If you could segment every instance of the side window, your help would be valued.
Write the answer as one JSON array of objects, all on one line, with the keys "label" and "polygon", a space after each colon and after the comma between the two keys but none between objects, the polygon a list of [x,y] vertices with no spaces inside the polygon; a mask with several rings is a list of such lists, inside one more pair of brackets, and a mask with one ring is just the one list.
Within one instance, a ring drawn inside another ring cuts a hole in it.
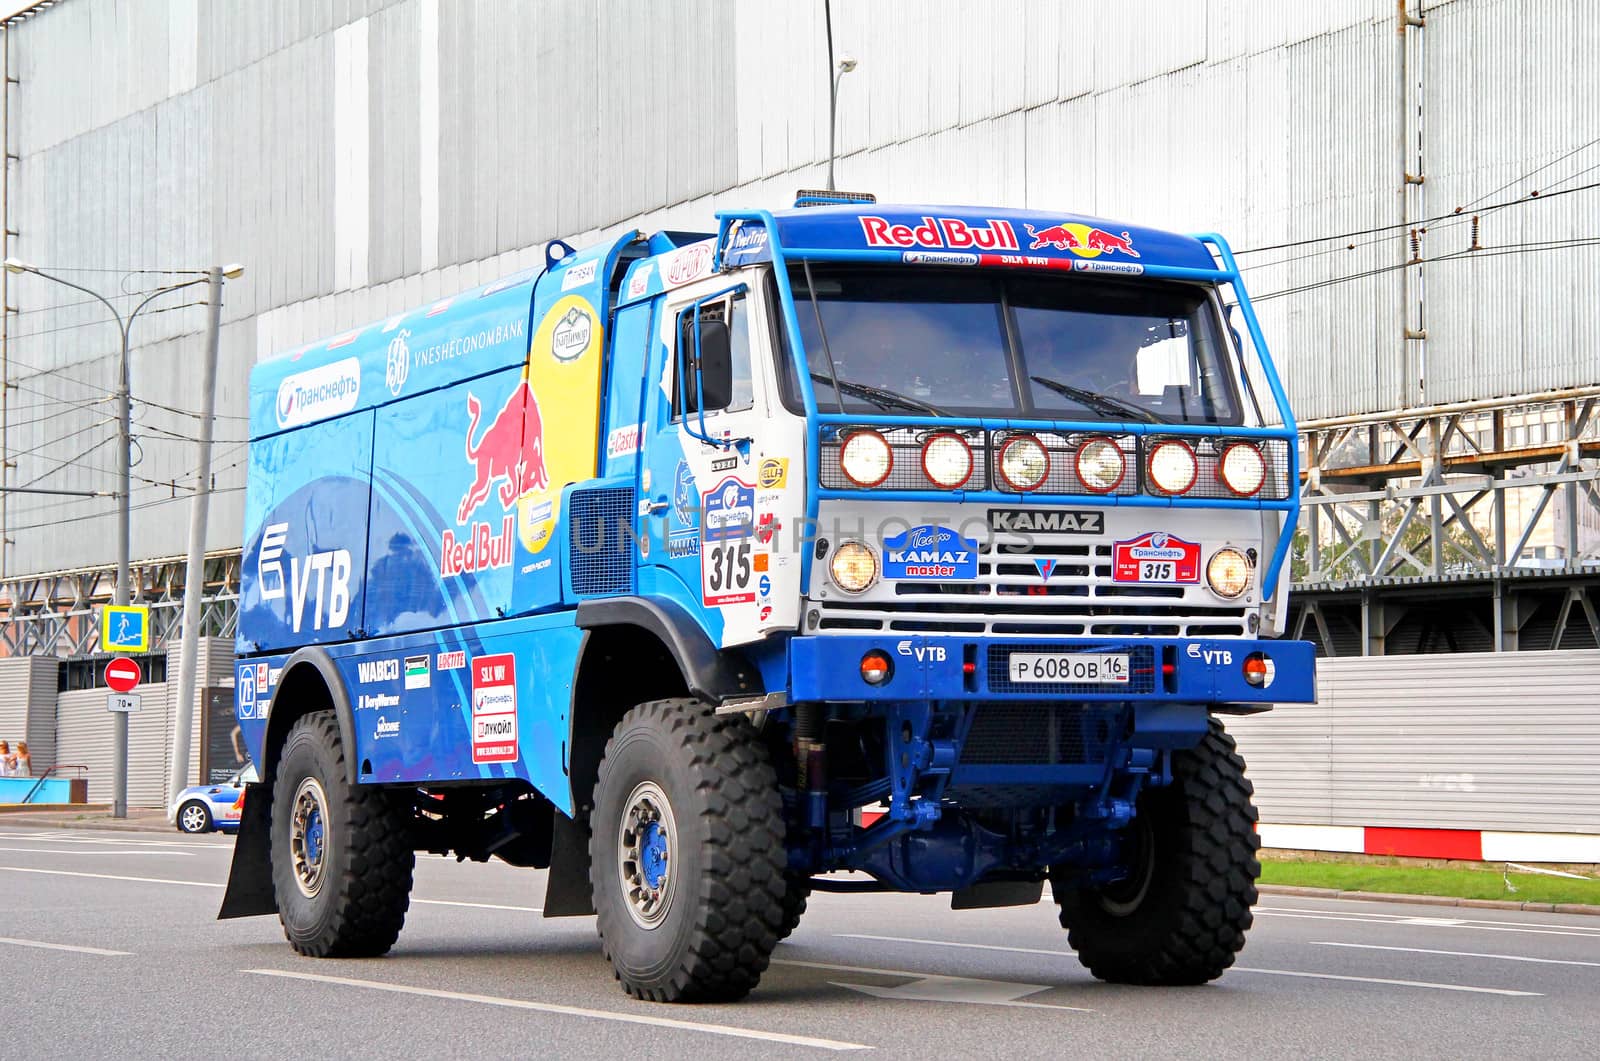
[{"label": "side window", "polygon": [[[713,330],[723,330],[727,336],[731,385],[720,392],[715,388],[705,393],[707,413],[741,411],[753,406],[750,345],[746,297],[740,294],[700,304],[698,318],[703,354],[707,338]],[[696,314],[691,306],[679,314],[676,338],[677,343],[672,386],[672,408],[674,420],[697,411],[696,379],[693,362],[696,345]]]}]

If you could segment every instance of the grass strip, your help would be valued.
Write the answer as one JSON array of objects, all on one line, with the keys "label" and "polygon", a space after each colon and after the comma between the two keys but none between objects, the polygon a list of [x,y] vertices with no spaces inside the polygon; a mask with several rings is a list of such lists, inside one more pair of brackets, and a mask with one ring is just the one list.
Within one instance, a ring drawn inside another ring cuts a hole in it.
[{"label": "grass strip", "polygon": [[1263,859],[1261,883],[1331,889],[1544,903],[1562,903],[1600,905],[1600,880],[1581,880],[1533,874],[1476,869],[1426,868],[1378,864],[1351,864],[1331,862]]}]

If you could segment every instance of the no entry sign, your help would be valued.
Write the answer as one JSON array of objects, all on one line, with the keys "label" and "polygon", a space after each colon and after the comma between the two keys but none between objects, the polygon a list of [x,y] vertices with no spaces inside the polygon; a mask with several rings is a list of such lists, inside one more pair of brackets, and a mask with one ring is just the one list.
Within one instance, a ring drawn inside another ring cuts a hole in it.
[{"label": "no entry sign", "polygon": [[119,693],[129,693],[142,681],[142,671],[137,662],[124,656],[110,660],[106,665],[104,674],[107,686]]}]

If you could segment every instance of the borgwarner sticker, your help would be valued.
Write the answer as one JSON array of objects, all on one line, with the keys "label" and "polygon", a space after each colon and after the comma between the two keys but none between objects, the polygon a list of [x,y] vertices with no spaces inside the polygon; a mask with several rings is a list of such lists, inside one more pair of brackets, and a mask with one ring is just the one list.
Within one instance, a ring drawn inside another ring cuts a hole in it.
[{"label": "borgwarner sticker", "polygon": [[1188,542],[1162,531],[1153,531],[1130,540],[1114,542],[1113,551],[1113,581],[1148,583],[1195,583],[1199,582],[1200,548],[1198,543]]},{"label": "borgwarner sticker", "polygon": [[302,425],[345,413],[355,408],[359,398],[361,373],[359,359],[352,357],[287,376],[279,385],[276,401],[276,416],[278,425],[285,428]]},{"label": "borgwarner sticker", "polygon": [[910,528],[904,533],[884,539],[883,578],[896,580],[975,579],[977,575],[977,543],[944,526],[923,525]]}]

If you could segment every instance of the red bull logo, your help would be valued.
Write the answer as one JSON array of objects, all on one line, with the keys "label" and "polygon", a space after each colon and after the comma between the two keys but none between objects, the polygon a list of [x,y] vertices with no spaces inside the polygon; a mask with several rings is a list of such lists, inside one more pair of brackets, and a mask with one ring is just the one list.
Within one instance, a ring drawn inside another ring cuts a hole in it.
[{"label": "red bull logo", "polygon": [[1136,259],[1141,256],[1133,246],[1129,232],[1123,231],[1120,236],[1104,230],[1079,223],[1063,222],[1043,229],[1036,229],[1030,224],[1023,225],[1032,241],[1029,249],[1036,250],[1048,247],[1069,251],[1082,258],[1096,258],[1102,254],[1119,253]]},{"label": "red bull logo", "polygon": [[476,395],[468,394],[469,428],[464,452],[474,471],[473,482],[458,507],[457,522],[462,525],[486,501],[495,485],[499,483],[499,499],[503,508],[510,509],[523,492],[547,487],[548,481],[543,455],[542,422],[537,401],[526,380],[519,383],[475,444],[471,438],[480,423],[481,405]]},{"label": "red bull logo", "polygon": [[[524,380],[519,382],[479,437],[474,441],[483,413],[479,398],[469,393],[467,403],[470,418],[464,453],[473,470],[472,482],[458,506],[457,521],[467,532],[459,537],[453,528],[443,531],[439,562],[442,575],[458,575],[509,566],[514,560],[516,537],[514,507],[522,493],[548,486],[548,477],[544,460],[542,419],[532,387]],[[502,508],[508,511],[497,526],[485,521],[468,522],[485,502],[496,492]]]},{"label": "red bull logo", "polygon": [[896,223],[882,217],[864,216],[859,219],[866,244],[870,247],[946,249],[965,250],[1020,250],[1014,228],[1008,221],[990,219],[984,224],[956,218],[923,216],[919,225]]}]

